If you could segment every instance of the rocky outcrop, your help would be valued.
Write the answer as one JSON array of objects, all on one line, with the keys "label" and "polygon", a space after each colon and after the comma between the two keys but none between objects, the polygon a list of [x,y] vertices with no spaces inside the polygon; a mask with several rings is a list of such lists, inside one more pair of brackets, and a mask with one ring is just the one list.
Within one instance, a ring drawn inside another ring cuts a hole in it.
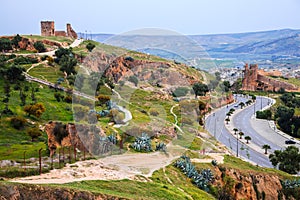
[{"label": "rocky outcrop", "polygon": [[[106,200],[117,200],[121,198],[115,197],[111,195],[101,194],[96,194],[89,192],[85,191],[81,191],[60,187],[53,187],[43,186],[24,184],[10,184],[0,183],[0,200],[14,200],[18,199],[27,200],[42,200],[46,199],[51,200],[64,200],[69,199],[78,200],[83,199]],[[126,199],[125,197],[121,199]]]},{"label": "rocky outcrop", "polygon": [[287,91],[297,91],[300,89],[299,88],[292,84],[270,78],[270,76],[272,76],[276,75],[277,76],[282,74],[276,71],[268,73],[262,70],[259,70],[257,64],[251,64],[249,69],[248,63],[247,65],[246,63],[244,73],[244,77],[242,81],[242,90],[254,91],[258,90],[267,91],[277,91],[281,88],[285,89]]},{"label": "rocky outcrop", "polygon": [[279,177],[274,174],[274,175],[266,173],[240,171],[235,169],[228,169],[220,167],[215,169],[215,177],[216,177],[214,185],[220,188],[225,186],[226,181],[228,185],[228,179],[232,180],[232,187],[230,192],[234,199],[239,199],[256,200],[260,199],[271,200],[277,199],[281,194],[280,192],[282,188]]},{"label": "rocky outcrop", "polygon": [[94,154],[99,154],[98,150],[101,150],[101,145],[100,141],[101,137],[105,137],[104,132],[100,128],[93,126],[86,125],[80,124],[71,124],[73,123],[64,124],[60,122],[54,122],[50,121],[49,123],[45,125],[45,131],[48,137],[48,146],[50,151],[50,155],[53,155],[58,147],[64,146],[65,147],[76,146],[76,148],[83,151],[84,150]]},{"label": "rocky outcrop", "polygon": [[[189,75],[183,70],[178,70],[168,62],[150,61],[148,60],[134,59],[130,57],[123,56],[115,57],[117,56],[108,55],[103,52],[93,52],[93,54],[85,58],[84,65],[91,69],[91,71],[104,73],[103,74],[108,77],[111,77],[113,81],[117,83],[122,80],[126,80],[133,75],[137,77],[139,81],[143,81],[148,83],[154,86],[167,87],[174,86],[191,86],[193,83],[201,81],[199,77],[195,74]],[[188,66],[182,65],[181,68],[188,68]]]}]

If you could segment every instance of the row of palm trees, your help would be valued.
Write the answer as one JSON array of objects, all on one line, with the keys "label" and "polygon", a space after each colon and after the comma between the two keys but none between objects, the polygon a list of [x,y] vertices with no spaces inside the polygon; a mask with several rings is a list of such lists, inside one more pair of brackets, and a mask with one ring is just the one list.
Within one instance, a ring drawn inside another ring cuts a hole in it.
[{"label": "row of palm trees", "polygon": [[[266,144],[265,143],[262,147],[262,149],[266,150],[265,151],[265,154],[268,154],[268,150],[271,149],[270,145]],[[252,138],[249,136],[245,136],[244,140],[245,139],[247,144],[249,144],[249,142]],[[244,136],[244,133],[241,131],[238,133],[240,137],[239,139],[242,139],[242,136]],[[236,128],[233,129],[235,136],[239,130]]]}]

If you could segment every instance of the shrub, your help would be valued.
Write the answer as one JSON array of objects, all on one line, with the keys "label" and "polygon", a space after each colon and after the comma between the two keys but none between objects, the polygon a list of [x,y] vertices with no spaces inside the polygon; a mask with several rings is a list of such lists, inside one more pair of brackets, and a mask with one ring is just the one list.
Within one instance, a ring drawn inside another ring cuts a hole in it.
[{"label": "shrub", "polygon": [[38,41],[33,44],[33,45],[35,49],[39,52],[45,52],[46,50],[45,46],[44,45],[41,41]]},{"label": "shrub", "polygon": [[150,115],[154,116],[158,116],[159,115],[159,111],[158,110],[154,108],[150,108],[149,112],[150,114]]},{"label": "shrub", "polygon": [[151,143],[151,139],[150,138],[146,133],[142,133],[142,136],[138,137],[137,136],[134,142],[131,146],[137,151],[145,151],[147,152],[152,151]]},{"label": "shrub", "polygon": [[43,112],[47,111],[46,110],[43,104],[41,103],[37,103],[33,105],[27,105],[24,107],[24,111],[30,116],[31,115],[33,115],[38,118],[43,114]]},{"label": "shrub", "polygon": [[65,102],[68,103],[72,103],[72,96],[71,95],[67,95],[64,99]]},{"label": "shrub", "polygon": [[259,119],[271,119],[272,115],[272,114],[271,110],[265,110],[263,111],[257,111],[256,113],[256,117]]},{"label": "shrub", "polygon": [[138,78],[135,76],[130,76],[128,80],[129,81],[133,83],[134,83],[135,86],[137,86],[139,81],[138,82]]},{"label": "shrub", "polygon": [[95,47],[95,45],[90,42],[86,45],[86,47],[90,53]]},{"label": "shrub", "polygon": [[35,128],[30,128],[27,130],[27,134],[31,137],[32,143],[34,140],[35,139],[42,135],[42,134],[38,127],[33,127]]},{"label": "shrub", "polygon": [[193,125],[193,120],[187,117],[182,117],[181,122],[183,124]]},{"label": "shrub", "polygon": [[24,127],[26,123],[26,119],[20,116],[14,116],[16,117],[12,117],[10,121],[12,126],[16,129],[20,129],[24,128]]},{"label": "shrub", "polygon": [[173,96],[175,97],[179,97],[186,96],[190,89],[185,87],[179,87],[175,89],[172,93]]}]

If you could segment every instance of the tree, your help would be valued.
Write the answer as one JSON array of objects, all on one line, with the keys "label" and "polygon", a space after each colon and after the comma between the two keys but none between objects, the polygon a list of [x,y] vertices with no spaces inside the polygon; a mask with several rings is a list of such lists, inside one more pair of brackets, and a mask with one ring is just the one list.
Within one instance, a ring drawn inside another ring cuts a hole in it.
[{"label": "tree", "polygon": [[223,81],[224,90],[225,92],[229,92],[229,91],[231,87],[230,82],[228,81]]},{"label": "tree", "polygon": [[261,119],[271,119],[272,115],[272,114],[271,110],[267,109],[269,110],[259,111],[257,111],[256,114],[256,118]]},{"label": "tree", "polygon": [[267,154],[267,152],[270,148],[271,149],[270,145],[266,144],[262,146],[262,150],[263,148],[265,150],[265,154]]},{"label": "tree", "polygon": [[245,136],[245,140],[247,141],[247,144],[249,144],[249,142],[252,138],[249,136]]},{"label": "tree", "polygon": [[128,80],[129,81],[133,83],[134,83],[135,86],[137,86],[139,81],[138,82],[138,78],[137,77],[133,75],[134,76],[130,76]]},{"label": "tree", "polygon": [[209,92],[208,86],[206,84],[200,83],[195,83],[193,86],[194,94],[195,92],[195,96],[197,99],[197,96],[205,96],[207,92]]},{"label": "tree", "polygon": [[252,101],[253,100],[249,100],[247,101],[246,102],[247,107],[248,106],[251,105]]},{"label": "tree", "polygon": [[59,65],[61,66],[60,69],[62,72],[66,72],[68,74],[66,75],[76,74],[75,67],[77,65],[77,61],[74,57],[70,56],[65,56],[65,55],[60,58]]},{"label": "tree", "polygon": [[289,146],[284,150],[275,150],[274,153],[269,155],[269,158],[271,162],[274,167],[278,166],[280,170],[284,171],[291,174],[297,174],[300,170],[300,164],[299,166],[300,160],[300,153],[298,148],[294,146]]},{"label": "tree", "polygon": [[24,107],[24,111],[30,116],[31,115],[33,115],[38,118],[43,114],[46,110],[43,104],[41,103],[37,103],[33,105],[27,105]]},{"label": "tree", "polygon": [[41,132],[38,127],[33,127],[35,128],[30,128],[27,130],[27,134],[31,137],[32,143],[34,140],[35,139],[42,135]]},{"label": "tree", "polygon": [[22,39],[22,37],[18,34],[11,40],[12,44],[12,46],[13,44],[15,48],[19,48],[19,43]]},{"label": "tree", "polygon": [[41,41],[38,41],[33,44],[33,45],[35,49],[39,52],[45,52],[46,50],[45,46],[44,45]]},{"label": "tree", "polygon": [[209,90],[216,90],[214,89],[218,86],[219,82],[218,80],[211,80],[208,85]]},{"label": "tree", "polygon": [[256,100],[256,96],[255,95],[251,95],[251,98],[254,103]]},{"label": "tree", "polygon": [[236,134],[238,130],[239,129],[235,128],[233,129],[235,136]]},{"label": "tree", "polygon": [[238,105],[242,108],[241,109],[245,106],[245,103],[244,102],[240,102]]},{"label": "tree", "polygon": [[225,115],[229,118],[231,115],[231,113],[229,112]]},{"label": "tree", "polygon": [[222,74],[219,72],[215,72],[215,76],[217,81],[220,81],[221,79],[220,75]]},{"label": "tree", "polygon": [[172,93],[173,96],[175,97],[179,97],[186,96],[189,90],[189,88],[185,87],[179,87],[175,89]]},{"label": "tree", "polygon": [[241,130],[239,133],[240,138],[241,140],[243,135],[244,137],[244,134]]},{"label": "tree", "polygon": [[95,45],[90,42],[86,45],[86,47],[90,53],[95,47]]},{"label": "tree", "polygon": [[12,50],[12,42],[7,38],[0,38],[0,51],[5,51]]},{"label": "tree", "polygon": [[227,125],[230,121],[230,120],[231,119],[227,118],[225,120]]},{"label": "tree", "polygon": [[57,63],[59,63],[59,60],[64,56],[74,56],[71,48],[64,48],[60,47],[59,49],[55,51],[55,55],[57,59],[54,61]]}]

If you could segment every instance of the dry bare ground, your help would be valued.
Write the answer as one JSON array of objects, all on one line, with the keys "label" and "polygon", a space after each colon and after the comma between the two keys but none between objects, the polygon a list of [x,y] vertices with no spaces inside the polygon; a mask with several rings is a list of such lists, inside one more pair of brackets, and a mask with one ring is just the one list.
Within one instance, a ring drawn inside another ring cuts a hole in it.
[{"label": "dry bare ground", "polygon": [[[120,155],[116,155],[110,156],[96,160],[92,160],[80,161],[73,164],[67,164],[65,168],[51,170],[50,172],[37,176],[31,176],[29,177],[12,179],[11,182],[16,182],[36,184],[55,183],[61,184],[70,182],[88,180],[104,180],[137,179],[137,175],[141,175],[145,177],[150,177],[153,172],[168,165],[182,154],[184,150],[176,146],[168,146],[168,153],[157,152],[151,153],[127,153]],[[194,162],[209,162],[213,159],[217,159],[218,163],[221,163],[223,156],[219,154],[209,154],[212,159],[198,159]]]}]

